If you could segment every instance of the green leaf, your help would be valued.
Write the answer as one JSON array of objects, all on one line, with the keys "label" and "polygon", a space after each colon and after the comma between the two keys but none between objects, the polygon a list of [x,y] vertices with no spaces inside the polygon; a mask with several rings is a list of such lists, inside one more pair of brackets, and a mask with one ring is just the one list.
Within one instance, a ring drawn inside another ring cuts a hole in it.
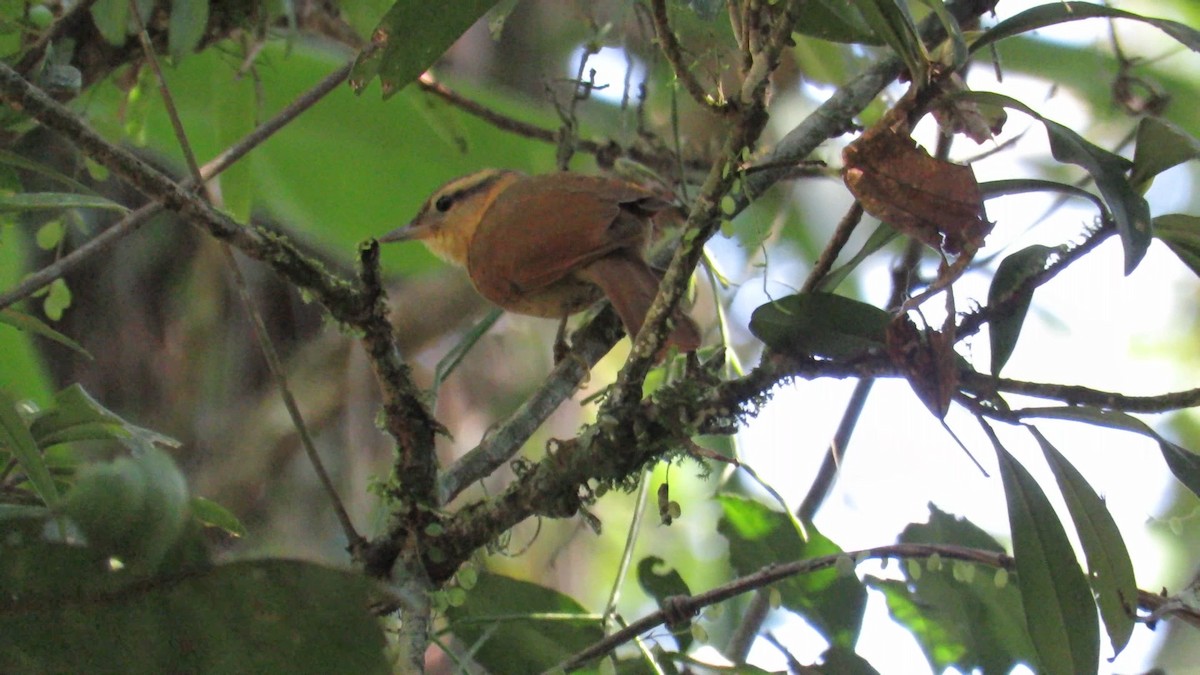
[{"label": "green leaf", "polygon": [[[1019,592],[1011,585],[1000,588],[982,575],[971,583],[958,582],[947,570],[923,572],[919,561],[910,559],[915,565],[903,567],[908,583],[870,579],[870,586],[884,592],[892,617],[914,635],[937,673],[952,667],[964,672],[1006,673],[1022,662],[1032,662],[1034,651],[1027,631]],[[1005,549],[987,533],[970,522],[941,511],[931,503],[928,523],[908,525],[898,538],[901,543],[924,544],[951,544],[1000,553]]]},{"label": "green leaf", "polygon": [[906,2],[899,0],[861,0],[854,3],[873,32],[903,60],[914,83],[926,83],[929,66],[929,56]]},{"label": "green leaf", "polygon": [[1084,478],[1036,428],[1028,427],[1040,445],[1067,505],[1087,559],[1090,581],[1114,650],[1114,659],[1128,643],[1134,627],[1133,613],[1137,603],[1137,589],[1133,566],[1122,536],[1104,502]]},{"label": "green leaf", "polygon": [[[655,570],[659,567],[665,565],[665,560],[656,556],[649,556],[639,561],[637,569],[638,584],[646,594],[655,599],[661,609],[664,605],[664,601],[668,598],[682,595],[691,596],[690,588],[676,569],[669,568],[660,574]],[[690,631],[686,630],[673,630],[674,635],[679,644],[679,651],[682,653],[687,651],[693,641]],[[673,629],[678,627],[669,627]]]},{"label": "green leaf", "polygon": [[1073,185],[1038,179],[1007,179],[985,182],[979,185],[980,191],[986,199],[1003,196],[1033,192],[1056,192],[1066,195],[1079,197],[1092,202],[1103,215],[1108,216],[1108,211],[1102,199],[1088,191]]},{"label": "green leaf", "polygon": [[104,39],[114,46],[123,46],[128,35],[129,19],[129,0],[98,0],[91,8],[91,12],[94,24]]},{"label": "green leaf", "polygon": [[1200,277],[1200,217],[1184,214],[1167,214],[1154,218],[1153,225],[1155,235],[1167,245],[1194,274]]},{"label": "green leaf", "polygon": [[1116,18],[1137,20],[1158,28],[1193,51],[1200,51],[1200,32],[1184,24],[1168,20],[1147,17],[1093,3],[1075,2],[1048,2],[1020,13],[998,24],[987,31],[971,46],[972,53],[997,41],[1048,26],[1090,18]]},{"label": "green leaf", "polygon": [[1099,631],[1094,598],[1065,532],[1051,504],[1033,477],[993,438],[1007,503],[1017,575],[1017,583],[1023,603],[1029,633],[1038,656],[1039,672],[1068,675],[1096,672],[1098,667]]},{"label": "green leaf", "polygon": [[[732,495],[725,494],[718,497],[723,513],[717,529],[729,542],[730,564],[739,575],[749,574],[771,564],[842,553],[841,549],[806,523],[808,541],[802,540],[786,514],[773,511],[755,501]],[[866,590],[856,577],[843,575],[831,568],[808,574],[792,577],[777,584],[784,606],[789,610],[801,615],[824,635],[831,645],[853,649],[860,631],[866,600]]]},{"label": "green leaf", "polygon": [[60,496],[34,436],[18,411],[18,401],[9,395],[7,391],[0,389],[0,448],[5,448],[10,452],[28,481],[34,492],[47,506],[56,507],[60,501]]},{"label": "green leaf", "polygon": [[1136,186],[1144,188],[1153,177],[1179,164],[1200,158],[1200,141],[1190,134],[1167,120],[1152,116],[1146,116],[1140,119],[1137,131],[1132,173],[1130,180]]},{"label": "green leaf", "polygon": [[209,0],[172,0],[168,28],[168,43],[170,55],[176,63],[195,50],[200,43],[208,27],[209,11]]},{"label": "green leaf", "polygon": [[0,212],[18,212],[48,210],[56,210],[74,208],[94,208],[117,211],[126,213],[130,210],[115,202],[99,196],[72,193],[41,192],[37,193],[19,193],[8,195],[0,195]]},{"label": "green leaf", "polygon": [[853,3],[849,3],[839,0],[810,0],[800,5],[794,30],[800,34],[834,42],[878,45],[883,43],[867,24]]},{"label": "green leaf", "polygon": [[49,339],[69,348],[89,359],[93,359],[92,355],[76,342],[70,338],[55,330],[37,318],[10,308],[0,309],[0,322],[12,326],[17,329]]},{"label": "green leaf", "polygon": [[1051,152],[1055,159],[1082,167],[1094,180],[1112,216],[1122,240],[1125,256],[1125,274],[1131,273],[1142,259],[1152,239],[1152,232],[1149,205],[1126,177],[1126,173],[1132,166],[1132,162],[1090,143],[1069,128],[1046,118],[1019,101],[993,92],[968,91],[955,96],[987,104],[1019,110],[1041,121],[1047,131]]},{"label": "green leaf", "polygon": [[248,533],[245,527],[241,522],[232,512],[219,504],[203,497],[193,496],[189,503],[190,512],[195,519],[205,526],[218,528],[234,537],[243,537]]},{"label": "green leaf", "polygon": [[[1019,290],[1026,280],[1044,270],[1047,262],[1060,249],[1039,245],[1032,245],[1005,258],[998,266],[989,288],[988,297],[988,306],[994,306]],[[1032,289],[1011,305],[1009,312],[993,317],[989,325],[989,333],[991,357],[991,373],[997,376],[1013,352],[1032,298]]]},{"label": "green leaf", "polygon": [[1195,494],[1200,497],[1200,456],[1164,438],[1148,425],[1140,420],[1124,412],[1085,406],[1060,406],[1041,408],[1025,408],[1013,411],[1022,420],[1029,418],[1045,418],[1078,421],[1111,428],[1135,432],[1150,437],[1158,443],[1165,461],[1172,472],[1181,483]]},{"label": "green leaf", "polygon": [[370,581],[360,575],[301,562],[272,560],[234,563],[170,577],[157,577],[150,583],[114,587],[116,574],[108,572],[85,548],[41,545],[27,546],[16,552],[20,560],[0,561],[0,587],[12,588],[13,576],[32,570],[43,572],[49,587],[34,592],[27,587],[0,611],[0,672],[80,673],[102,671],[117,673],[281,673],[290,672],[388,674],[381,626],[368,610]]},{"label": "green leaf", "polygon": [[820,292],[833,292],[847,276],[872,254],[878,251],[899,236],[898,231],[885,223],[880,223],[860,249],[851,259],[841,266],[833,270],[822,279],[816,288]]},{"label": "green leaf", "polygon": [[891,317],[887,312],[868,304],[833,294],[819,293],[806,293],[793,295],[758,307],[751,316],[750,331],[773,350],[788,354],[843,358],[861,354],[871,349],[883,349],[885,345],[885,332]]},{"label": "green leaf", "polygon": [[30,425],[30,429],[40,447],[47,447],[54,444],[86,440],[117,440],[132,450],[140,450],[159,445],[167,447],[178,447],[179,442],[162,434],[134,425],[108,410],[93,398],[77,383],[56,393],[53,407],[39,413]]},{"label": "green leaf", "polygon": [[571,598],[552,589],[532,583],[485,572],[480,574],[476,586],[469,592],[465,605],[447,608],[446,614],[450,621],[449,629],[473,654],[475,659],[487,672],[504,673],[532,673],[547,670],[603,637],[599,617],[587,613],[581,605]]},{"label": "green leaf", "polygon": [[89,194],[96,194],[92,189],[76,180],[46,165],[34,161],[8,150],[0,150],[0,163],[37,174],[63,184],[78,192]]},{"label": "green leaf", "polygon": [[372,42],[380,48],[365,58],[361,55],[355,64],[350,77],[350,85],[360,93],[377,74],[380,79],[384,98],[388,98],[402,89],[430,67],[454,42],[495,4],[497,0],[469,0],[453,3],[438,3],[425,0],[397,0],[372,32]]}]

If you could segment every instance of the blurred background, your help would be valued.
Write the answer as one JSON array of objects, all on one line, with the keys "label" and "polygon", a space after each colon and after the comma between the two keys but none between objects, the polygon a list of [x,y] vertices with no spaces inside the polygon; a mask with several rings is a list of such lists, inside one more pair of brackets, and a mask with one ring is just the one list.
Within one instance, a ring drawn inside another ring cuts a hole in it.
[{"label": "blurred background", "polygon": [[[160,216],[36,300],[56,328],[84,345],[94,360],[12,330],[0,330],[0,384],[36,402],[74,381],[127,420],[175,437],[193,492],[229,507],[250,530],[245,539],[219,542],[228,557],[284,556],[346,564],[345,543],[265,369],[217,244],[169,216]],[[490,165],[546,173],[556,167],[554,145],[501,131],[412,85],[386,102],[375,85],[359,97],[343,86],[218,179],[220,203],[233,215],[285,233],[349,277],[358,243],[408,222],[431,190],[449,179]],[[576,108],[580,138],[673,147],[702,162],[722,142],[723,124],[673,88],[670,70],[657,54],[645,7],[627,2],[526,1],[473,27],[433,70],[439,81],[470,100],[547,130],[558,127],[588,44],[605,47],[585,60],[598,85]],[[1039,292],[1006,376],[1140,394],[1189,389],[1200,379],[1200,286],[1186,267],[1158,241],[1136,273],[1124,278],[1115,239]],[[1105,148],[1126,150],[1138,114],[1150,109],[1199,136],[1200,73],[1195,55],[1149,26],[1093,20],[1006,41],[970,71],[971,87],[1006,92]],[[907,523],[926,521],[930,502],[1008,541],[1000,479],[981,475],[902,382],[879,382],[864,411],[837,484],[814,523],[845,550],[891,543]],[[271,29],[266,40],[240,33],[182,60],[166,73],[184,125],[202,163],[351,58],[388,3],[346,1],[338,15],[314,10],[292,29]],[[357,343],[266,269],[244,260],[243,270],[286,364],[291,385],[356,524],[373,533],[384,518],[371,487],[389,470],[393,449],[376,426],[377,388]],[[836,170],[845,136],[815,153],[829,168],[771,189],[711,244],[710,254],[730,285],[718,288],[699,277],[693,314],[717,345],[717,306],[729,312],[729,362],[754,365],[761,345],[745,328],[755,306],[795,291],[851,200]],[[1140,589],[1177,591],[1198,573],[1200,530],[1196,499],[1170,476],[1154,443],[1122,432],[1047,424],[1049,436],[1107,499],[1131,551]],[[479,341],[437,395],[437,415],[450,431],[440,449],[443,466],[470,449],[539,384],[551,368],[552,321],[506,315]],[[599,612],[611,592],[635,496],[611,493],[595,506],[604,527],[598,535],[579,519],[523,523],[481,565],[558,588]],[[783,386],[743,433],[711,444],[740,455],[794,507],[804,498],[854,383],[823,380]],[[392,245],[384,252],[396,332],[419,385],[428,386],[437,363],[488,310],[464,277],[414,245]],[[721,488],[763,493],[743,475],[687,463],[657,470],[654,486],[667,477],[683,513],[670,527],[650,523],[636,543],[635,559],[658,554],[697,591],[719,584],[730,574],[710,495]],[[85,72],[85,90],[70,104],[95,127],[177,174],[184,165],[148,70],[124,66]],[[874,50],[802,38],[777,76],[766,146],[782,136],[877,55]],[[990,263],[1029,244],[1077,241],[1096,213],[1049,197],[1020,195],[987,203],[995,228],[979,258]],[[114,222],[106,212],[80,210],[60,219],[30,218],[0,230],[0,288],[5,289]],[[1042,126],[1017,113],[994,145],[957,144],[951,156],[963,161],[1005,147],[974,165],[981,181],[1014,176],[1078,179],[1050,160]],[[1166,623],[1153,632],[1140,626],[1113,672],[1185,671],[1200,658],[1191,627]],[[725,14],[699,2],[676,15],[701,82],[722,82],[734,53]],[[859,651],[884,672],[917,672],[928,667],[911,637],[887,618],[886,607],[873,593]],[[571,437],[596,409],[584,399],[612,381],[629,345],[623,341],[593,372],[589,385],[561,407],[523,452],[536,460],[549,439]],[[85,179],[134,208],[142,199],[45,133],[25,136],[21,151]],[[1147,196],[1154,214],[1197,211],[1195,162],[1162,174]],[[886,302],[897,246],[877,253],[838,289],[877,305]],[[781,614],[767,623],[793,655],[811,661],[825,648],[815,632]],[[1190,0],[1113,3],[1124,9],[1200,26],[1200,8]],[[1200,417],[1191,412],[1145,419],[1185,448],[1200,449]],[[946,420],[988,468],[995,462],[970,418],[953,411]],[[990,273],[967,279],[956,298],[959,311],[985,301]],[[628,579],[618,609],[632,619],[654,607]],[[738,621],[735,608],[704,622],[716,644]],[[506,468],[450,506],[502,489],[510,475]],[[763,668],[787,667],[782,653],[764,642],[752,654]],[[980,335],[959,352],[986,371],[988,345]],[[1015,431],[1004,439],[1021,460],[1039,451]],[[1003,0],[993,22],[1038,3]],[[64,241],[47,250],[38,243],[53,226],[65,229]],[[876,223],[868,218],[845,251],[856,252]],[[570,167],[594,173],[594,158],[579,153]],[[926,122],[916,136],[931,148],[935,130]],[[898,84],[884,96],[892,102],[905,90]],[[865,564],[858,572],[895,576]],[[878,101],[864,123],[885,109]]]}]

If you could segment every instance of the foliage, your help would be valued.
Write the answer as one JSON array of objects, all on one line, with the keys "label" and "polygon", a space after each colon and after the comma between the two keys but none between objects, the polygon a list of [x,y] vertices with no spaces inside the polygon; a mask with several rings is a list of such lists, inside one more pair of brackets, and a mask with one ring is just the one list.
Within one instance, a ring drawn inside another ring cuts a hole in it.
[{"label": "foliage", "polygon": [[[1037,349],[1028,324],[1057,309],[1042,288],[1119,240],[1125,276],[1145,274],[1157,241],[1200,276],[1200,212],[1194,198],[1170,204],[1151,187],[1198,174],[1197,84],[1161,61],[1194,64],[1200,43],[1192,5],[1048,1],[1015,15],[984,0],[576,3],[375,1],[256,3],[106,1],[9,3],[0,8],[0,341],[0,671],[411,672],[441,666],[506,673],[596,668],[619,672],[684,672],[722,652],[738,672],[761,672],[747,660],[752,644],[773,646],[793,671],[875,672],[860,643],[869,596],[876,595],[936,669],[1092,673],[1135,641],[1141,623],[1200,617],[1186,587],[1170,598],[1137,590],[1146,580],[1098,485],[1049,439],[1056,423],[1150,438],[1187,501],[1200,495],[1200,455],[1139,416],[1198,407],[1200,390],[1146,394],[1024,379],[1019,357]],[[664,198],[650,210],[672,220],[651,254],[663,280],[642,332],[615,350],[621,326],[609,308],[590,310],[546,375],[550,336],[540,323],[488,314],[468,284],[412,245],[381,247],[372,239],[409,220],[439,183],[490,164],[536,173],[557,169],[618,174]],[[930,503],[928,519],[858,552],[816,518],[835,480],[862,491],[844,465],[864,401],[880,379],[903,379],[993,484],[1006,507],[1008,531],[993,534]],[[760,472],[734,436],[783,382],[854,377],[859,388],[814,476]],[[1038,192],[1087,204],[1094,220],[1068,233],[991,208]],[[675,305],[693,297],[710,346],[693,355],[662,355]],[[1007,83],[975,76],[991,68],[1053,82],[1082,102],[1086,122]],[[1083,21],[1109,38],[1084,46],[1039,40],[1034,32]],[[825,652],[795,656],[780,637],[802,620],[827,642]],[[736,301],[780,273],[790,291],[759,301],[747,320]],[[603,57],[621,49],[626,81],[604,81]],[[978,424],[976,440],[950,431],[954,418]],[[828,207],[831,186],[848,207],[840,219]],[[875,288],[881,264],[892,266],[891,289]],[[589,386],[578,414],[562,403]],[[658,486],[658,518],[648,517],[651,484]],[[1082,301],[1103,303],[1103,289],[1088,288]]]}]

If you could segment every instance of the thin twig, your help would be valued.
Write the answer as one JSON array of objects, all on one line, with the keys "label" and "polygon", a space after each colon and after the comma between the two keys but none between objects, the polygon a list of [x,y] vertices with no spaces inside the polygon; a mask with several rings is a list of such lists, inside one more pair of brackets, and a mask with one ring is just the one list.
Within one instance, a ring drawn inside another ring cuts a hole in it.
[{"label": "thin twig", "polygon": [[860,222],[864,212],[861,203],[856,199],[836,227],[834,232],[825,248],[819,256],[801,288],[800,293],[810,293],[816,290],[821,282],[829,272],[841,251]]},{"label": "thin twig", "polygon": [[728,102],[718,103],[710,96],[695,78],[685,60],[682,47],[669,24],[669,19],[665,0],[652,0],[652,15],[655,33],[662,51],[672,68],[676,79],[699,105],[708,110],[721,115],[727,115],[734,111],[734,107]]},{"label": "thin twig", "polygon": [[1120,393],[1098,390],[1082,386],[1022,381],[994,377],[971,371],[960,373],[960,388],[983,399],[991,398],[996,392],[1007,392],[1058,401],[1068,405],[1086,405],[1132,413],[1162,413],[1200,406],[1200,388],[1147,396],[1132,396]]}]

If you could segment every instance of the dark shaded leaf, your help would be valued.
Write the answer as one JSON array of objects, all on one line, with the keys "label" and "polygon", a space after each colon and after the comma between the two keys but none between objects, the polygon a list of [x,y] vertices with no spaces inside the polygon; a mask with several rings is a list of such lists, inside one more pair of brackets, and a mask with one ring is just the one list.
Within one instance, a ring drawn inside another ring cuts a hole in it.
[{"label": "dark shaded leaf", "polygon": [[[1058,252],[1057,248],[1038,245],[1033,245],[1006,257],[998,266],[991,283],[988,294],[988,306],[994,306],[1019,290],[1026,280],[1044,270],[1049,259]],[[989,324],[989,333],[991,357],[991,374],[998,375],[1015,348],[1032,296],[1032,289],[1009,306],[1009,311],[993,316]]]},{"label": "dark shaded leaf", "polygon": [[878,675],[879,671],[875,669],[870,662],[857,654],[853,649],[834,645],[821,654],[822,672],[831,673],[836,673],[840,675]]},{"label": "dark shaded leaf", "polygon": [[431,66],[454,42],[495,4],[498,0],[471,0],[453,3],[432,3],[425,0],[398,0],[388,11],[373,31],[370,41],[379,48],[371,55],[358,58],[350,77],[350,85],[360,93],[376,75],[380,78],[384,99],[388,98],[405,87]]},{"label": "dark shaded leaf", "polygon": [[1200,277],[1200,217],[1184,214],[1168,214],[1156,217],[1153,221],[1155,235],[1167,245],[1194,274]]},{"label": "dark shaded leaf", "polygon": [[800,5],[795,30],[801,34],[835,42],[879,45],[883,43],[868,25],[853,3],[847,3],[840,0],[810,0]]},{"label": "dark shaded leaf", "polygon": [[1113,658],[1122,651],[1127,644],[1133,631],[1137,592],[1134,570],[1122,536],[1104,502],[1084,478],[1036,428],[1028,427],[1037,440],[1050,467],[1066,503],[1082,545],[1088,565],[1089,579],[1114,650]]},{"label": "dark shaded leaf", "polygon": [[1132,173],[1130,180],[1136,186],[1142,186],[1160,173],[1184,162],[1200,158],[1200,141],[1179,127],[1162,118],[1149,115],[1141,118],[1137,131]]},{"label": "dark shaded leaf", "polygon": [[6,552],[0,567],[4,588],[14,588],[12,575],[36,569],[51,588],[31,589],[28,583],[19,584],[25,591],[4,598],[0,606],[0,669],[4,672],[95,672],[100,663],[105,671],[135,674],[245,672],[390,673],[383,651],[384,641],[380,625],[368,610],[369,581],[363,576],[293,561],[242,562],[114,588],[115,573],[106,573],[89,549],[43,544]]},{"label": "dark shaded leaf", "polygon": [[750,323],[750,331],[772,349],[786,354],[843,358],[859,355],[869,350],[884,348],[885,332],[891,317],[887,312],[871,305],[834,294],[813,293],[792,295],[761,306],[754,311]]},{"label": "dark shaded leaf", "polygon": [[176,63],[195,50],[204,36],[208,26],[210,0],[172,0],[168,28],[168,43],[169,53]]},{"label": "dark shaded leaf", "polygon": [[1095,604],[1087,580],[1076,558],[1065,531],[1048,499],[1032,476],[993,438],[1007,501],[1017,574],[1017,583],[1023,603],[1028,630],[1038,657],[1039,672],[1068,675],[1096,672],[1099,658],[1099,630]]},{"label": "dark shaded leaf", "polygon": [[1148,425],[1140,420],[1124,412],[1085,406],[1060,406],[1041,408],[1025,408],[1014,411],[1021,419],[1036,418],[1062,419],[1089,423],[1101,426],[1135,432],[1152,438],[1158,443],[1165,461],[1172,472],[1181,483],[1195,494],[1200,497],[1200,456],[1164,438]]},{"label": "dark shaded leaf", "polygon": [[854,4],[871,30],[903,60],[914,83],[925,83],[928,77],[929,57],[906,2],[899,0],[860,0]]},{"label": "dark shaded leaf", "polygon": [[[1034,654],[1027,630],[1019,591],[1013,585],[999,586],[987,575],[979,574],[970,582],[957,581],[948,571],[928,571],[915,577],[904,567],[908,583],[871,579],[869,585],[884,592],[892,617],[912,632],[937,673],[954,666],[962,671],[1009,672],[1019,663],[1032,661]],[[899,542],[919,544],[953,544],[989,551],[1004,552],[1004,548],[987,533],[970,522],[943,512],[931,503],[929,521],[923,524],[910,524],[900,535]]]},{"label": "dark shaded leaf", "polygon": [[[640,560],[637,566],[637,576],[639,585],[645,593],[655,599],[661,609],[666,599],[676,596],[690,596],[691,592],[687,584],[677,570],[673,568],[668,568],[660,574],[655,569],[665,565],[665,561],[661,558],[654,556],[650,556]],[[686,652],[693,641],[691,633],[683,626],[669,626],[679,644],[679,652]]]},{"label": "dark shaded leaf", "polygon": [[[802,540],[791,520],[786,514],[773,511],[755,501],[726,494],[718,497],[723,511],[717,530],[729,541],[730,564],[739,575],[752,573],[769,564],[839,554],[842,550],[807,523],[808,541]],[[802,616],[822,633],[832,645],[853,649],[860,631],[866,600],[866,590],[854,575],[846,576],[831,568],[809,574],[792,577],[777,584],[784,607]]]},{"label": "dark shaded leaf", "polygon": [[1081,2],[1048,2],[1020,13],[998,24],[987,31],[970,47],[973,53],[996,41],[1048,26],[1090,18],[1119,18],[1141,21],[1158,28],[1193,51],[1200,51],[1200,32],[1184,24],[1168,20],[1147,17],[1097,4]]},{"label": "dark shaded leaf", "polygon": [[1092,144],[1067,127],[1045,118],[1021,102],[1006,96],[992,92],[970,91],[957,95],[967,99],[1019,110],[1041,121],[1047,131],[1051,152],[1055,159],[1082,167],[1094,179],[1120,234],[1125,256],[1124,273],[1130,274],[1142,259],[1152,239],[1152,232],[1149,205],[1126,177],[1126,172],[1133,166],[1131,161]]},{"label": "dark shaded leaf", "polygon": [[[575,600],[552,589],[532,583],[484,572],[461,606],[448,608],[449,628],[474,654],[475,659],[490,673],[515,674],[541,672],[550,668],[604,636],[598,617],[588,614]],[[537,614],[577,615],[578,619],[566,618],[537,618]]]}]

